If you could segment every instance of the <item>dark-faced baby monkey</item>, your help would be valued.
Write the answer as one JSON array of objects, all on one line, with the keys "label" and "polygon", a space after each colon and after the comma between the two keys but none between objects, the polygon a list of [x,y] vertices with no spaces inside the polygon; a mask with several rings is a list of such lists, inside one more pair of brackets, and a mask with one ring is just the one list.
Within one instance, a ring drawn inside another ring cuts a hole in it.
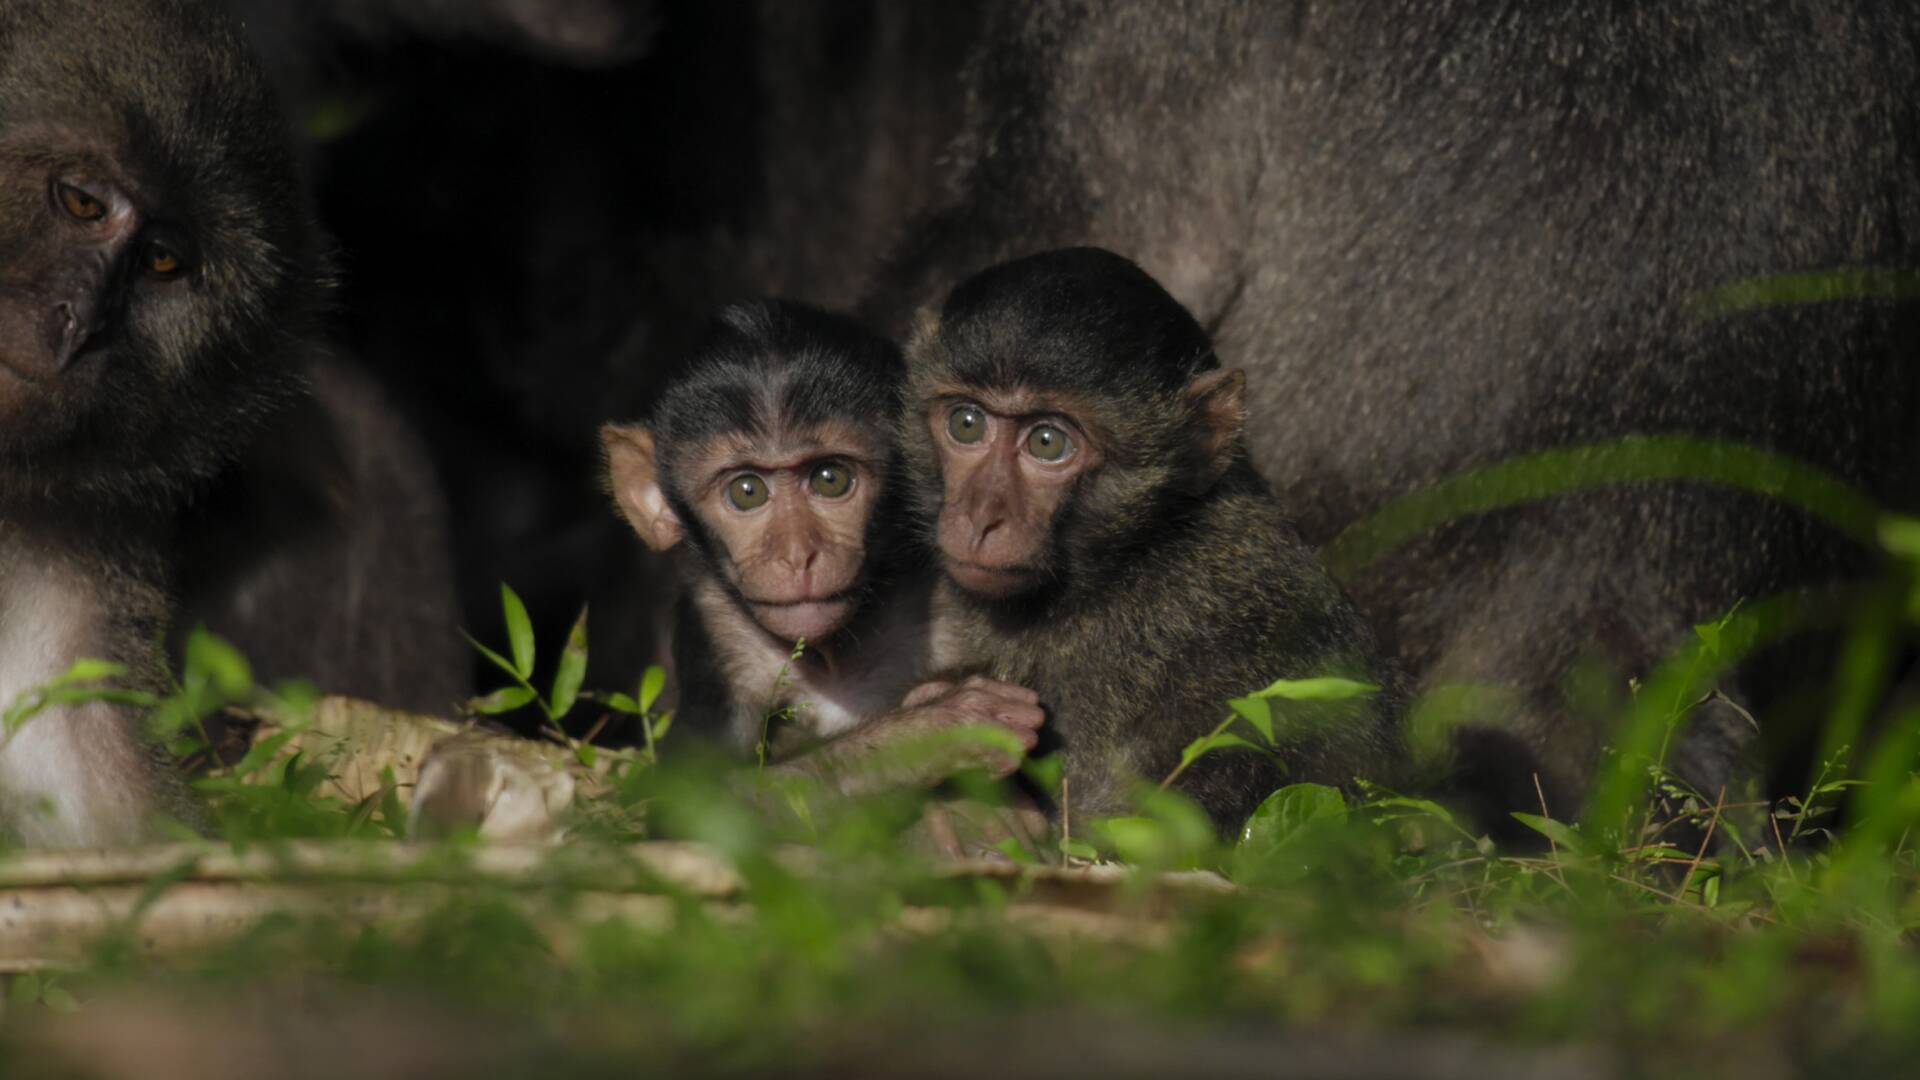
[{"label": "dark-faced baby monkey", "polygon": [[844,318],[794,304],[759,300],[726,308],[682,375],[669,385],[646,423],[603,428],[611,486],[620,510],[650,549],[676,552],[683,589],[672,630],[679,721],[745,755],[760,747],[784,769],[817,775],[845,793],[899,783],[930,784],[974,764],[1002,777],[1018,766],[1021,755],[974,744],[956,744],[950,759],[934,758],[904,774],[862,768],[876,749],[945,728],[984,725],[1002,729],[1030,750],[1044,716],[1030,690],[984,678],[923,682],[928,667],[930,573],[903,530],[895,435],[905,369],[897,348]]},{"label": "dark-faced baby monkey", "polygon": [[1132,778],[1161,779],[1177,768],[1183,748],[1226,716],[1226,702],[1284,677],[1345,676],[1388,688],[1365,701],[1283,710],[1279,755],[1221,752],[1204,756],[1181,775],[1179,787],[1203,806],[1223,831],[1234,831],[1263,797],[1288,779],[1350,785],[1357,776],[1384,778],[1398,758],[1392,682],[1368,626],[1300,539],[1242,449],[1244,377],[1220,367],[1206,333],[1160,285],[1126,258],[1082,247],[1015,260],[986,270],[957,287],[910,348],[910,385],[902,434],[917,513],[937,544],[943,571],[935,598],[935,664],[972,666],[1038,692],[1063,742],[1073,815],[1111,813],[1123,807]]}]

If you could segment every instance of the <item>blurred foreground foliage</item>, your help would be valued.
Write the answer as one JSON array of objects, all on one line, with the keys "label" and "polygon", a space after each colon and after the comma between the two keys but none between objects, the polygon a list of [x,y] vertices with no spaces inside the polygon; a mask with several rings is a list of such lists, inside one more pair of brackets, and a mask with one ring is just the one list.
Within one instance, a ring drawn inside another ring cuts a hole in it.
[{"label": "blurred foreground foliage", "polygon": [[[955,873],[918,843],[929,804],[1000,805],[1001,790],[966,775],[941,790],[838,804],[741,781],[755,772],[675,744],[657,670],[630,694],[587,693],[584,622],[573,628],[554,688],[533,687],[534,643],[506,590],[510,649],[490,654],[512,684],[472,704],[475,713],[537,707],[548,736],[605,779],[574,808],[571,829],[541,872],[510,880],[458,873],[479,842],[461,835],[434,847],[418,887],[430,900],[403,919],[363,920],[347,910],[277,914],[210,946],[159,958],[142,946],[138,910],[78,965],[12,977],[0,1064],[32,1066],[38,1028],[111,1011],[131,995],[209,1003],[344,996],[408,1018],[425,1001],[517,1046],[478,1071],[509,1075],[602,1075],[644,1062],[691,1073],[872,1070],[876,1061],[942,1076],[1001,1054],[1065,1051],[1142,1030],[1196,1047],[1258,1031],[1364,1045],[1441,1031],[1504,1052],[1554,1047],[1576,1050],[1543,1075],[1891,1074],[1920,1054],[1920,959],[1910,938],[1920,919],[1920,712],[1902,704],[1897,675],[1920,608],[1920,523],[1886,518],[1875,527],[1887,572],[1847,607],[1813,779],[1787,798],[1689,790],[1665,766],[1678,732],[1699,707],[1721,704],[1716,679],[1741,659],[1807,628],[1800,600],[1755,600],[1702,627],[1663,667],[1621,690],[1622,720],[1582,816],[1515,815],[1540,838],[1537,850],[1499,850],[1447,807],[1411,794],[1364,786],[1358,799],[1312,784],[1277,791],[1229,844],[1169,785],[1143,780],[1129,816],[1076,824],[1072,837],[1006,836],[994,846],[1014,864],[1057,867],[1123,862],[1136,869],[1093,902],[1050,889],[1044,875]],[[201,777],[217,846],[268,851],[297,838],[389,846],[405,833],[405,778],[351,801],[329,791],[329,765],[295,740],[311,690],[257,687],[236,650],[198,636],[176,694],[156,702],[156,725],[183,755],[208,755],[219,738],[207,723],[237,707],[274,716],[281,729]],[[729,865],[738,882],[724,897],[657,879],[641,889],[659,901],[645,918],[607,906],[605,879],[568,873],[583,860],[621,861],[642,841],[696,841]],[[1223,704],[1223,723],[1187,755],[1274,752],[1288,702],[1338,700],[1372,688],[1304,679]],[[1414,705],[1409,740],[1440,769],[1451,715],[1485,704],[1472,688],[1443,688]],[[8,725],[31,722],[36,702],[100,689],[113,671],[82,667],[7,712]],[[594,713],[640,718],[639,750],[601,750]],[[1155,875],[1198,871],[1218,884],[1168,896]],[[1349,1075],[1454,1075],[1410,1059]],[[1058,762],[1031,766],[1024,784],[1057,792]],[[161,875],[148,888],[161,897],[177,880]]]}]

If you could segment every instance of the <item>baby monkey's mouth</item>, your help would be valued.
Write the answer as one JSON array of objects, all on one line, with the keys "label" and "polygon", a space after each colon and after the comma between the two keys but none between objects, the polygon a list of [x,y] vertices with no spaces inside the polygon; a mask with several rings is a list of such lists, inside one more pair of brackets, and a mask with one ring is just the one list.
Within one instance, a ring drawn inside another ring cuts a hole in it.
[{"label": "baby monkey's mouth", "polygon": [[755,620],[771,634],[788,641],[823,641],[841,628],[854,611],[856,595],[853,589],[845,589],[828,595],[781,600],[745,598]]}]

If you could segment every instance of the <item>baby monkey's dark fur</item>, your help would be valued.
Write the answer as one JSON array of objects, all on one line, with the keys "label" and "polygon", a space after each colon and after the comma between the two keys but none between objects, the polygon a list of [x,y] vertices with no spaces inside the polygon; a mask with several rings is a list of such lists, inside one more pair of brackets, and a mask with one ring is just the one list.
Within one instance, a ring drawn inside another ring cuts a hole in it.
[{"label": "baby monkey's dark fur", "polygon": [[[870,751],[897,740],[959,725],[997,725],[1029,749],[1042,717],[1031,692],[981,679],[921,682],[929,670],[929,569],[905,541],[895,428],[905,368],[898,348],[847,319],[801,305],[758,300],[728,307],[644,423],[603,428],[611,486],[623,514],[650,548],[678,552],[681,589],[672,630],[679,717],[686,727],[726,744],[735,754],[770,753],[789,770],[814,774],[843,793],[939,781],[955,769],[980,764],[1004,776],[1018,764],[1017,754],[964,751],[891,776],[869,767]],[[745,477],[759,488],[757,506],[732,502],[733,485]],[[823,468],[847,485],[814,486]]]},{"label": "baby monkey's dark fur", "polygon": [[[1356,777],[1390,778],[1398,765],[1397,688],[1365,622],[1304,544],[1240,446],[1239,373],[1222,373],[1206,333],[1164,289],[1132,262],[1102,249],[1078,248],[1013,260],[961,283],[910,348],[910,379],[903,437],[918,520],[933,533],[950,569],[936,596],[935,657],[940,665],[982,665],[990,676],[1037,690],[1064,745],[1071,814],[1113,813],[1125,806],[1131,778],[1159,781],[1178,766],[1182,749],[1226,717],[1228,699],[1258,691],[1276,679],[1336,675],[1376,683],[1382,693],[1355,702],[1276,706],[1282,746],[1277,759],[1244,751],[1215,752],[1197,760],[1176,785],[1201,804],[1222,831],[1234,831],[1264,796],[1290,780],[1350,786]],[[1005,595],[984,595],[957,584],[951,570],[967,539],[951,539],[954,490],[946,474],[959,459],[945,426],[952,408],[993,401],[996,394],[1025,395],[1022,424],[1043,416],[1089,442],[1095,463],[1071,481],[1037,539],[1028,584]]]}]

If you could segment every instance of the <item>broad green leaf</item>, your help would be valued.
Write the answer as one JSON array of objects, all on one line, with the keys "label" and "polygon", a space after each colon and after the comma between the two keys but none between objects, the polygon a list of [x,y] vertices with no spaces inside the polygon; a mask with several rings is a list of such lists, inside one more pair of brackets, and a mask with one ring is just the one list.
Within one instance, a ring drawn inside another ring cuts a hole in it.
[{"label": "broad green leaf", "polygon": [[1233,712],[1253,726],[1263,737],[1270,746],[1274,743],[1274,736],[1272,710],[1269,700],[1259,696],[1251,696],[1229,700],[1229,706]]},{"label": "broad green leaf", "polygon": [[104,660],[88,658],[82,658],[77,660],[64,672],[52,681],[52,685],[71,685],[76,683],[119,678],[127,674],[128,670],[125,665]]},{"label": "broad green leaf", "polygon": [[513,662],[492,650],[462,630],[462,635],[472,647],[502,671],[511,676],[518,678],[522,677]]},{"label": "broad green leaf", "polygon": [[1377,694],[1380,688],[1376,685],[1333,676],[1325,676],[1303,679],[1279,679],[1252,696],[1258,698],[1276,697],[1300,701],[1330,701],[1347,700]]},{"label": "broad green leaf", "polygon": [[1069,857],[1091,861],[1099,860],[1099,851],[1090,844],[1081,841],[1063,838],[1059,843],[1059,849],[1061,853]]},{"label": "broad green leaf", "polygon": [[272,691],[275,706],[281,713],[284,722],[303,722],[309,719],[312,711],[317,705],[322,695],[316,685],[304,679],[292,679],[276,683]]},{"label": "broad green leaf", "polygon": [[40,998],[41,1002],[49,1011],[59,1014],[71,1014],[79,1011],[80,1005],[70,992],[58,986],[53,986],[45,989]]},{"label": "broad green leaf", "polygon": [[1138,864],[1165,863],[1173,845],[1162,822],[1146,817],[1114,817],[1097,820],[1094,824],[1095,831],[1105,837],[1123,861]]},{"label": "broad green leaf", "polygon": [[154,695],[139,691],[92,688],[63,687],[46,691],[43,703],[60,705],[99,702],[137,707],[153,707],[159,699]]},{"label": "broad green leaf", "polygon": [[1920,558],[1920,519],[1901,515],[1889,514],[1882,517],[1878,523],[1877,533],[1880,544],[1889,553],[1908,558]]},{"label": "broad green leaf", "polygon": [[522,601],[504,581],[501,585],[501,601],[513,659],[513,671],[523,679],[531,677],[535,661],[535,642],[530,618]]},{"label": "broad green leaf", "polygon": [[1219,749],[1238,748],[1263,752],[1263,749],[1245,739],[1227,732],[1215,732],[1195,740],[1182,750],[1181,765],[1185,766],[1202,755]]},{"label": "broad green leaf", "polygon": [[1430,800],[1399,796],[1393,796],[1369,801],[1366,805],[1377,807],[1401,807],[1417,811],[1437,819],[1446,824],[1458,826],[1451,812],[1439,804]]},{"label": "broad green leaf", "polygon": [[1060,796],[1061,782],[1064,772],[1064,754],[1052,753],[1040,758],[1029,757],[1021,763],[1021,771],[1038,789],[1049,797],[1057,800]]},{"label": "broad green leaf", "polygon": [[499,689],[485,696],[469,700],[466,705],[467,710],[484,715],[498,715],[523,707],[533,701],[536,695],[531,688],[519,686],[508,686]]},{"label": "broad green leaf", "polygon": [[631,715],[639,715],[644,711],[633,698],[623,693],[615,692],[604,701],[609,708],[621,713]]},{"label": "broad green leaf", "polygon": [[1007,837],[992,845],[994,849],[1015,863],[1029,865],[1036,863],[1036,859],[1018,839],[1011,837]]},{"label": "broad green leaf", "polygon": [[185,665],[189,675],[196,673],[203,675],[225,699],[230,701],[242,699],[251,692],[253,684],[251,669],[244,657],[229,643],[202,628],[197,628],[191,635],[186,646]]},{"label": "broad green leaf", "polygon": [[650,728],[654,739],[658,740],[665,735],[672,725],[675,714],[671,712],[667,712],[658,717],[654,718],[650,721]]},{"label": "broad green leaf", "polygon": [[574,749],[575,755],[582,765],[589,768],[593,768],[597,760],[597,749],[593,746],[584,742],[576,745]]},{"label": "broad green leaf", "polygon": [[552,716],[556,722],[570,711],[576,700],[585,675],[588,658],[587,609],[584,607],[570,630],[556,669],[549,703]]},{"label": "broad green leaf", "polygon": [[1546,817],[1518,812],[1513,812],[1511,816],[1523,824],[1548,838],[1560,847],[1576,854],[1586,854],[1592,846],[1573,829],[1564,823]]},{"label": "broad green leaf", "polygon": [[288,729],[254,742],[242,759],[231,768],[230,773],[236,777],[247,777],[274,760],[283,748],[302,732]]},{"label": "broad green leaf", "polygon": [[1341,823],[1347,820],[1348,808],[1344,797],[1335,788],[1313,783],[1297,783],[1281,788],[1265,799],[1242,827],[1240,841],[1241,846],[1268,851],[1278,849],[1295,839],[1302,830],[1316,823]]},{"label": "broad green leaf", "polygon": [[666,677],[666,671],[659,665],[649,665],[643,674],[639,688],[638,706],[642,712],[650,711],[664,688]]}]

